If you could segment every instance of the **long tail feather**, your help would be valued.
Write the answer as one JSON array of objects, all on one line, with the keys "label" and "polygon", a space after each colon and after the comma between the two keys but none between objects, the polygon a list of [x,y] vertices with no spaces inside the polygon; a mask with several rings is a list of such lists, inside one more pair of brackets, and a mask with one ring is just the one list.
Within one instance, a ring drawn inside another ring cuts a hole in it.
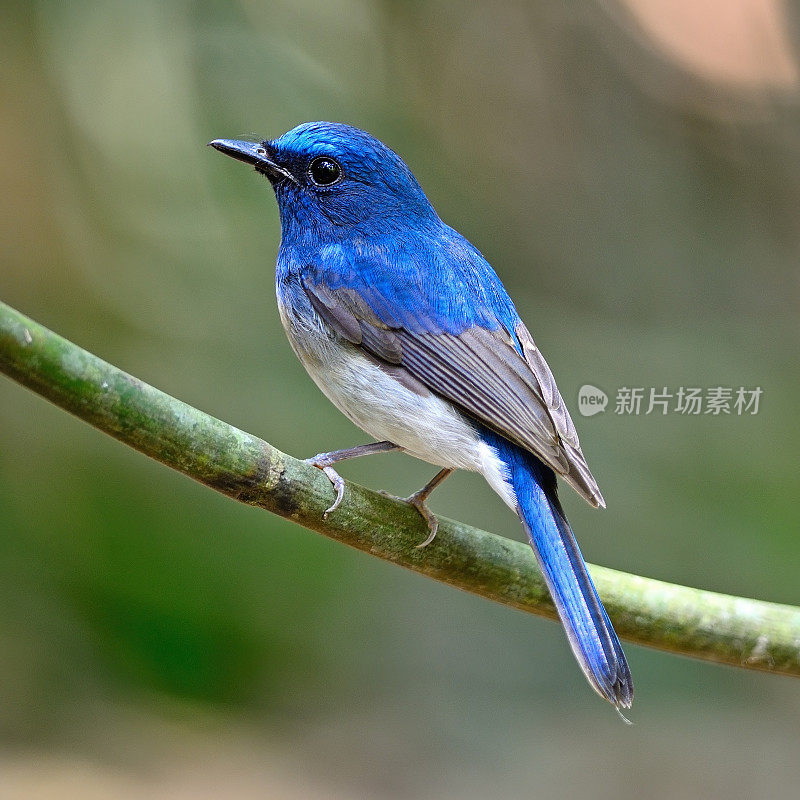
[{"label": "long tail feather", "polygon": [[557,496],[556,477],[552,470],[530,454],[497,436],[492,436],[491,441],[508,472],[507,482],[511,485],[516,499],[517,509],[563,625],[573,652],[586,677],[596,692],[618,708],[630,708],[633,698],[633,683],[629,667],[617,636],[599,597]]}]

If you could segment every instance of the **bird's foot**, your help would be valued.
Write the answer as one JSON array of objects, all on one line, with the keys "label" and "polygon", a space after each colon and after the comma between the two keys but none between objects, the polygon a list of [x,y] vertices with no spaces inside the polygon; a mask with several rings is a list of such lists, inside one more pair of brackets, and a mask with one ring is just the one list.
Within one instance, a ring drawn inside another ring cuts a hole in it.
[{"label": "bird's foot", "polygon": [[421,549],[432,543],[435,538],[438,531],[439,522],[437,517],[429,508],[426,502],[430,492],[426,487],[404,499],[408,503],[414,507],[422,517],[428,526],[429,534],[427,538],[421,543],[415,546],[417,549]]},{"label": "bird's foot", "polygon": [[401,449],[393,443],[388,441],[381,441],[336,451],[320,453],[313,457],[305,460],[305,462],[321,470],[328,477],[336,492],[336,498],[334,502],[323,514],[323,519],[337,509],[343,500],[345,489],[344,479],[334,470],[332,465],[344,460],[371,454]]},{"label": "bird's foot", "polygon": [[405,501],[415,507],[428,525],[429,533],[428,537],[421,543],[416,545],[416,549],[421,549],[432,543],[436,536],[439,524],[438,519],[435,515],[428,507],[426,501],[435,488],[452,473],[452,469],[445,468],[435,475],[433,479],[421,489],[405,499]]},{"label": "bird's foot", "polygon": [[323,518],[327,518],[329,514],[336,510],[343,500],[345,491],[345,484],[344,480],[334,469],[332,465],[336,461],[331,461],[330,457],[331,453],[321,453],[304,461],[320,470],[327,476],[336,492],[336,498],[331,506],[323,512]]}]

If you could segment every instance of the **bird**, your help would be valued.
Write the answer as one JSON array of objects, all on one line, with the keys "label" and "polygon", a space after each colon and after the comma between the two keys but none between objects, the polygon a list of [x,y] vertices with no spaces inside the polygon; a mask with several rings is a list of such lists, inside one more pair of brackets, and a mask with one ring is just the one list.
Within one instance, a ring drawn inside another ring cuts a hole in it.
[{"label": "bird", "polygon": [[271,183],[280,213],[281,237],[276,266],[276,292],[280,317],[293,350],[319,388],[345,416],[375,441],[343,450],[320,453],[307,461],[328,475],[337,497],[325,515],[336,511],[346,487],[333,465],[346,459],[381,452],[402,451],[440,468],[433,480],[409,498],[428,526],[428,536],[419,546],[431,544],[439,523],[426,504],[430,493],[455,469],[477,472],[520,518],[575,657],[591,687],[620,712],[633,704],[633,682],[627,659],[592,580],[558,496],[557,475],[594,507],[605,507],[604,499],[583,455],[577,433],[551,371],[493,268],[473,244],[441,220],[411,170],[398,154],[366,131],[338,122],[306,122],[269,141],[214,140],[208,146],[252,166]]}]

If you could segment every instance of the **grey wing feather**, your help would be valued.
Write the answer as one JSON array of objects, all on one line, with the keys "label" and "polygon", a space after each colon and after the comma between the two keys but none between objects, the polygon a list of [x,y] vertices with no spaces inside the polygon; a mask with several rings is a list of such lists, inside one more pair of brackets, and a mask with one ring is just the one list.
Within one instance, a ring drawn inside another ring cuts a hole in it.
[{"label": "grey wing feather", "polygon": [[335,292],[322,285],[303,285],[314,311],[333,327],[340,336],[353,344],[360,345],[363,339],[362,329],[357,318],[353,313],[337,296]]},{"label": "grey wing feather", "polygon": [[576,429],[558,389],[553,375],[543,356],[536,346],[531,335],[523,323],[517,326],[516,334],[521,344],[525,358],[541,389],[543,401],[546,405],[569,465],[569,472],[561,474],[567,482],[593,506],[605,508],[605,501],[582,453]]},{"label": "grey wing feather", "polygon": [[559,474],[594,507],[606,505],[581,451],[576,430],[547,364],[524,325],[520,322],[514,333],[522,347],[524,357],[519,354],[509,333],[502,329],[493,331],[477,326],[456,335],[413,332],[403,328],[388,328],[355,290],[345,288],[332,290],[325,286],[303,281],[303,285],[315,310],[342,338],[361,347],[371,356],[395,370],[406,370],[412,378],[456,405],[481,422],[535,455]]}]

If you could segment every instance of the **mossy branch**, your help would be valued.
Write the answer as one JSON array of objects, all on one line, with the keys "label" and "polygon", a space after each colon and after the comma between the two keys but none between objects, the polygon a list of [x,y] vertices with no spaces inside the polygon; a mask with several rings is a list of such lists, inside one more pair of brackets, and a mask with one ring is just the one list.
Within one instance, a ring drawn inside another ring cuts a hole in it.
[{"label": "mossy branch", "polygon": [[[415,509],[350,482],[341,507],[326,519],[322,516],[332,499],[332,486],[318,470],[274,448],[266,442],[206,414],[138,380],[57,335],[0,302],[0,371],[57,405],[135,449],[236,500],[265,509],[343,543],[426,576],[517,609],[552,618],[557,616],[528,546],[442,517],[436,541],[422,551],[414,548],[427,531]],[[800,676],[800,608],[709,592],[593,566],[590,571],[619,635],[633,642],[676,653],[745,668]]]}]

